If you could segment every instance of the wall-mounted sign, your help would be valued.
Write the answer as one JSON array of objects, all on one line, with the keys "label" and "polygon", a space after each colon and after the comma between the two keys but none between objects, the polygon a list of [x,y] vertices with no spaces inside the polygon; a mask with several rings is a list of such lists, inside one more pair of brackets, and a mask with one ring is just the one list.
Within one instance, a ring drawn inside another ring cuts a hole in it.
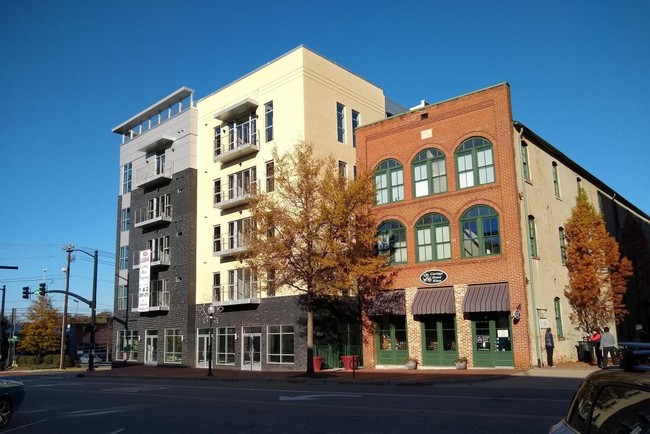
[{"label": "wall-mounted sign", "polygon": [[434,285],[439,284],[443,282],[448,278],[447,274],[441,270],[433,270],[429,270],[424,272],[420,275],[420,279],[422,283],[429,285]]}]

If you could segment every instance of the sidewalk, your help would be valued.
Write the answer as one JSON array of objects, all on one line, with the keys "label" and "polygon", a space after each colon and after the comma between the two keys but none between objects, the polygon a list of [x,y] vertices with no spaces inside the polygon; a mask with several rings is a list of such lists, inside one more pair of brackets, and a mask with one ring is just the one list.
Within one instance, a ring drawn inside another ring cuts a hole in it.
[{"label": "sidewalk", "polygon": [[199,368],[137,365],[100,369],[94,372],[85,374],[96,376],[136,377],[141,378],[166,378],[233,381],[265,381],[343,383],[349,382],[375,384],[427,385],[437,383],[466,383],[491,381],[513,377],[583,378],[598,368],[587,366],[580,368],[536,368],[528,370],[502,369],[433,369],[421,368],[416,370],[398,369],[360,369],[353,372],[337,369],[318,371],[311,375],[302,372],[284,371],[280,372],[264,371],[247,371],[217,368],[213,367],[212,377],[208,377],[208,369]]},{"label": "sidewalk", "polygon": [[85,368],[75,368],[33,371],[15,369],[0,372],[0,376],[15,376],[22,377],[36,375],[69,373],[79,376],[124,377],[144,379],[161,379],[166,378],[211,381],[270,381],[300,383],[308,382],[315,383],[349,383],[362,384],[425,385],[449,383],[463,383],[486,382],[515,377],[583,378],[599,368],[589,366],[565,368],[535,368],[528,370],[502,369],[464,369],[466,370],[420,368],[416,370],[398,369],[360,369],[353,372],[337,369],[318,371],[311,375],[302,372],[284,371],[279,372],[265,371],[245,371],[212,367],[212,376],[208,376],[208,370],[201,368],[137,365],[128,365],[121,367],[99,366],[94,372],[87,372]]}]

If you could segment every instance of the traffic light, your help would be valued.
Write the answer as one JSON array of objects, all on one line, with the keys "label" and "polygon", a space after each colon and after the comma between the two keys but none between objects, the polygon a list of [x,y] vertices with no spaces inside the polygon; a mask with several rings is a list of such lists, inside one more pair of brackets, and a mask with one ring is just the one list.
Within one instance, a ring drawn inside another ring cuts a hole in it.
[{"label": "traffic light", "polygon": [[22,297],[25,299],[29,299],[30,297],[30,290],[29,286],[25,286],[24,288],[23,286],[23,293]]},{"label": "traffic light", "polygon": [[46,283],[42,282],[44,283],[39,283],[39,288],[38,293],[40,296],[44,296],[46,292]]}]

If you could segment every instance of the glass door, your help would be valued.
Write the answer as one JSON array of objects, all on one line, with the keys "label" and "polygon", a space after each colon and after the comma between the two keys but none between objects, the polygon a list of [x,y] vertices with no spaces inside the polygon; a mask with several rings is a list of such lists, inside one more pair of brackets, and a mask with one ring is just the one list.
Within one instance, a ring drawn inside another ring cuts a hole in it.
[{"label": "glass door", "polygon": [[203,368],[208,368],[208,360],[209,340],[209,336],[208,329],[199,329],[197,338],[197,342],[196,367]]},{"label": "glass door", "polygon": [[158,336],[156,330],[145,330],[145,357],[144,364],[157,365],[157,346]]},{"label": "glass door", "polygon": [[511,339],[510,316],[508,313],[489,313],[474,316],[472,320],[474,347],[474,366],[481,367],[514,366],[514,359],[512,351]]},{"label": "glass door", "polygon": [[377,326],[376,344],[378,349],[377,354],[377,360],[378,364],[390,364],[403,365],[406,357],[408,356],[408,347],[406,325],[406,317],[402,316],[392,316],[385,315],[381,319]]},{"label": "glass door", "polygon": [[242,336],[242,344],[241,348],[242,352],[242,359],[241,369],[246,370],[261,371],[261,329],[258,327],[245,327]]}]

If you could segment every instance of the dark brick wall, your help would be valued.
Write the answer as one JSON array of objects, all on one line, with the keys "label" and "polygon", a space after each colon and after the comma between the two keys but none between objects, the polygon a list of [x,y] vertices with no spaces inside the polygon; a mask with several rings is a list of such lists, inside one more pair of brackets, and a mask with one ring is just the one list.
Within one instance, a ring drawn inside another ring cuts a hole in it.
[{"label": "dark brick wall", "polygon": [[[196,169],[188,169],[174,174],[172,180],[149,189],[138,188],[131,193],[131,203],[132,217],[135,218],[135,210],[146,208],[148,199],[169,193],[172,210],[172,221],[149,228],[134,228],[132,223],[129,241],[130,257],[129,280],[129,294],[138,294],[139,269],[132,269],[134,255],[147,247],[147,241],[153,238],[169,236],[170,244],[170,266],[151,268],[151,280],[166,279],[170,297],[170,311],[129,312],[129,329],[137,330],[142,339],[140,343],[141,347],[138,356],[138,362],[144,362],[145,330],[158,330],[158,364],[164,364],[164,330],[172,328],[181,329],[184,337],[182,365],[193,366],[195,357],[195,301],[196,239]],[[117,330],[125,328],[116,325]],[[122,316],[123,312],[116,311]]]}]

